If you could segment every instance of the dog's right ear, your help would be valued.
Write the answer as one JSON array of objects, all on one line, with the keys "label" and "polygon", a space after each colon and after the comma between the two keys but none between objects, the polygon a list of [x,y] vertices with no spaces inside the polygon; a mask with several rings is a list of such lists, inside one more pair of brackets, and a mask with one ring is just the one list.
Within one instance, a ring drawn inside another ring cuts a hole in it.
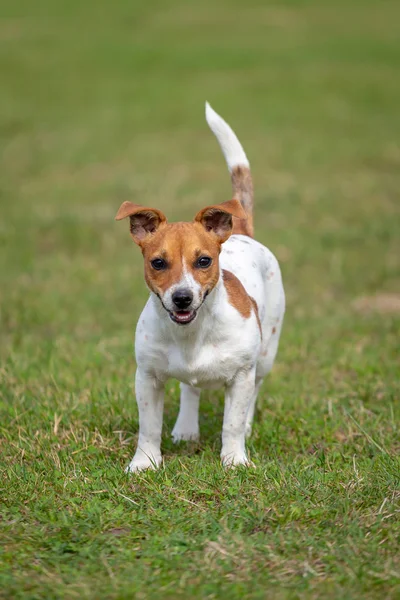
[{"label": "dog's right ear", "polygon": [[156,209],[140,206],[126,200],[120,207],[114,220],[121,220],[127,217],[130,217],[130,232],[135,243],[141,246],[146,237],[156,232],[160,226],[162,224],[167,222],[165,215],[160,211]]}]

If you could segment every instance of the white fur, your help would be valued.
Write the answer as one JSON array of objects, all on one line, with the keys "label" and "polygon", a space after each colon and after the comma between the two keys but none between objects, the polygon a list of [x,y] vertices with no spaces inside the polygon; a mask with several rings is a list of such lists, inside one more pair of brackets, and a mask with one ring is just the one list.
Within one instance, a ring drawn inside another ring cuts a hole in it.
[{"label": "white fur", "polygon": [[231,128],[211,107],[207,101],[206,104],[206,119],[208,124],[218,141],[227,163],[230,173],[234,167],[239,165],[249,167],[249,162],[244,151],[242,146],[233,130]]},{"label": "white fur", "polygon": [[[245,448],[245,435],[250,435],[257,393],[264,377],[272,368],[277,351],[285,307],[285,298],[278,261],[269,250],[253,239],[243,235],[233,235],[223,244],[220,256],[221,275],[218,282],[199,309],[195,320],[184,326],[174,323],[156,295],[152,292],[137,325],[135,345],[137,366],[136,383],[136,397],[139,409],[140,428],[137,451],[126,471],[134,471],[158,467],[161,462],[161,440],[163,405],[163,390],[166,381],[172,377],[181,381],[181,404],[178,418],[172,433],[174,441],[199,439],[198,417],[200,389],[225,387],[226,392],[222,439],[221,459],[224,465],[250,465]],[[246,157],[235,135],[228,125],[207,105],[207,120],[220,142],[229,166],[248,164]],[[222,268],[236,274],[248,293],[257,303],[262,335],[254,311],[246,319],[231,304],[222,278]],[[182,284],[189,285],[196,291],[195,286],[186,271]]]}]

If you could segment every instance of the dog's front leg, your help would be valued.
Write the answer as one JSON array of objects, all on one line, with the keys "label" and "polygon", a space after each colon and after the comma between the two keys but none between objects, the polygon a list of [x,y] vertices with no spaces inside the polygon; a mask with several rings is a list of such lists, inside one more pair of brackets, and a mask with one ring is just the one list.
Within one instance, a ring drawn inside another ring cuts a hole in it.
[{"label": "dog's front leg", "polygon": [[132,472],[144,470],[150,468],[157,468],[161,463],[161,439],[163,416],[164,390],[164,385],[155,378],[144,372],[138,369],[136,373],[135,388],[139,414],[139,434],[138,443],[135,455],[126,470],[128,472]]},{"label": "dog's front leg", "polygon": [[237,373],[234,380],[226,389],[225,405],[222,436],[222,442],[221,459],[224,466],[233,466],[242,464],[247,466],[251,465],[246,454],[245,443],[246,421],[247,415],[255,389],[255,369],[243,369]]}]

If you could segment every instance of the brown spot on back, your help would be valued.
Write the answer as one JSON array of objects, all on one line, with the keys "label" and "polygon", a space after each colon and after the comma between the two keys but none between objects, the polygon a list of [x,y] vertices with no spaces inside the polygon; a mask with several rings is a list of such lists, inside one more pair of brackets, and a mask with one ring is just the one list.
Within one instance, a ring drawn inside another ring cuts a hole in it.
[{"label": "brown spot on back", "polygon": [[233,220],[233,228],[232,232],[233,234],[237,234],[246,235],[250,237],[253,237],[253,233],[251,227],[249,226],[248,219],[244,220],[243,220],[235,218]]},{"label": "brown spot on back", "polygon": [[272,330],[272,334],[275,334],[276,332],[276,327],[273,327]]},{"label": "brown spot on back", "polygon": [[229,303],[246,319],[250,317],[253,309],[255,314],[261,335],[261,325],[259,317],[257,304],[253,298],[248,295],[243,285],[237,277],[231,272],[224,269],[222,271],[223,280],[228,296]]},{"label": "brown spot on back", "polygon": [[249,297],[251,302],[253,306],[254,311],[257,321],[261,336],[262,338],[262,331],[261,324],[258,311],[258,307],[256,302],[255,299],[250,296]]}]

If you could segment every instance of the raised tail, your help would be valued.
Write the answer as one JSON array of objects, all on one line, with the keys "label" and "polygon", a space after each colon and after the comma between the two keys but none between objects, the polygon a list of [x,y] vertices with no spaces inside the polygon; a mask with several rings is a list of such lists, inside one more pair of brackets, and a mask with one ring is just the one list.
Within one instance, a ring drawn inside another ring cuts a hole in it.
[{"label": "raised tail", "polygon": [[253,186],[249,162],[243,149],[236,135],[229,125],[212,109],[210,105],[206,101],[206,119],[210,128],[216,137],[223,153],[229,170],[231,174],[233,197],[239,200],[244,209],[247,214],[247,220],[235,220],[234,224],[233,233],[243,234],[253,237]]}]

